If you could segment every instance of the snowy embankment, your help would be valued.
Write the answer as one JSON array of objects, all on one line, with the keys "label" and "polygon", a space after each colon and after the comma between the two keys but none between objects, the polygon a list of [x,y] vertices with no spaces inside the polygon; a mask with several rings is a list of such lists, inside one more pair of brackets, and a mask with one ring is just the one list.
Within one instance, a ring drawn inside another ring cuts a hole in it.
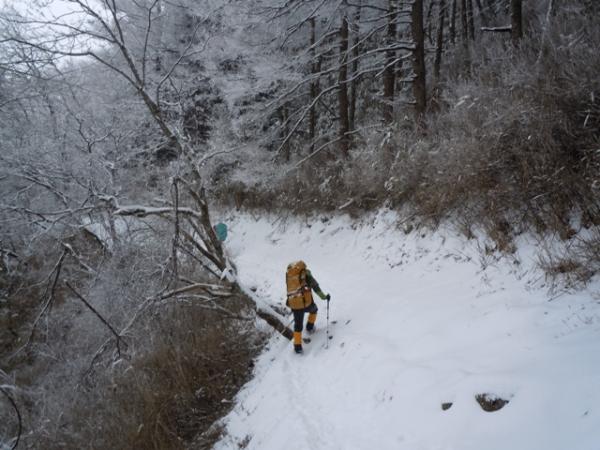
[{"label": "snowy embankment", "polygon": [[[275,304],[283,304],[286,265],[292,260],[305,259],[324,291],[332,294],[330,318],[337,322],[329,328],[334,337],[325,349],[325,303],[319,299],[318,329],[301,357],[293,353],[291,343],[274,335],[267,350],[258,360],[254,377],[239,395],[234,410],[224,419],[227,433],[216,449],[298,450],[309,449],[429,450],[440,449],[473,450],[600,450],[600,300],[594,287],[579,293],[562,295],[550,301],[541,275],[534,265],[535,243],[519,242],[518,261],[481,256],[475,240],[467,240],[450,231],[405,234],[395,226],[395,215],[384,212],[357,225],[345,218],[283,223],[275,218],[254,220],[248,216],[230,220],[229,249],[245,285],[257,287],[257,295]],[[500,411],[484,412],[474,397],[485,392],[510,401]],[[453,403],[449,409],[442,410],[442,403]]]}]

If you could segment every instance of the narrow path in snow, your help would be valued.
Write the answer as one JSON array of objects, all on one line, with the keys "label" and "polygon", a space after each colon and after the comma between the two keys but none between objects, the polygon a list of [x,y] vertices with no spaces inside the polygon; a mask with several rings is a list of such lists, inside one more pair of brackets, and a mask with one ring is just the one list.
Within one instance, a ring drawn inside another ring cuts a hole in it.
[{"label": "narrow path in snow", "polygon": [[[316,333],[302,356],[295,355],[289,342],[275,336],[257,364],[256,375],[239,396],[236,408],[226,419],[227,435],[216,449],[234,448],[248,436],[248,449],[272,450],[357,449],[424,449],[597,450],[600,439],[600,382],[600,305],[590,297],[592,289],[548,303],[546,291],[528,283],[527,269],[532,270],[533,247],[522,241],[519,266],[507,259],[482,267],[475,243],[443,232],[406,235],[397,229],[394,214],[382,213],[359,226],[341,218],[330,221],[281,225],[279,221],[240,219],[231,221],[231,240],[228,247],[239,268],[241,281],[257,288],[257,294],[275,304],[283,304],[286,265],[296,259],[305,260],[325,292],[331,293],[332,339],[326,349],[325,302],[316,300],[320,309]],[[492,413],[484,412],[475,401],[475,394],[492,393],[511,400],[502,410]],[[444,402],[454,403],[448,411],[440,409]]]}]

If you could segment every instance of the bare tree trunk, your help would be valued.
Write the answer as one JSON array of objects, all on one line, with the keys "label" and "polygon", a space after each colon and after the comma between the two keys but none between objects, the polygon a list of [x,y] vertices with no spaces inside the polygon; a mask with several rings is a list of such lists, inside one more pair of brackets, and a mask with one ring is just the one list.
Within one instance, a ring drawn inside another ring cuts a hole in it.
[{"label": "bare tree trunk", "polygon": [[455,44],[456,38],[456,16],[457,4],[457,0],[452,0],[452,5],[450,21],[450,38],[453,45]]},{"label": "bare tree trunk", "polygon": [[522,21],[522,0],[511,0],[510,7],[511,5],[511,37],[513,45],[516,47],[519,45],[520,41],[523,36]]},{"label": "bare tree trunk", "polygon": [[[156,6],[157,12],[157,19],[155,19],[156,24],[155,29],[156,29],[154,46],[157,50],[153,53],[151,59],[154,63],[154,72],[159,73],[163,70],[162,63],[162,53],[164,33],[165,21],[168,16],[169,15],[165,14],[163,3],[162,1],[158,1]],[[143,76],[145,79],[146,73],[146,66],[143,69]]]},{"label": "bare tree trunk", "polygon": [[470,39],[473,41],[475,40],[475,31],[474,20],[473,5],[472,0],[467,0],[467,15],[468,31]]},{"label": "bare tree trunk", "polygon": [[163,134],[169,142],[169,144],[175,146],[177,152],[180,157],[183,150],[179,140],[173,133],[166,122],[162,112],[160,108],[156,102],[152,99],[144,89],[140,88],[139,87],[138,91],[143,100],[155,121],[159,126]]},{"label": "bare tree trunk", "polygon": [[[288,126],[288,121],[289,117],[287,104],[283,104],[280,109],[280,115],[283,126],[282,132],[282,139],[285,140],[289,133]],[[290,157],[290,152],[289,139],[284,144],[282,151],[285,161],[289,163]]]},{"label": "bare tree trunk", "polygon": [[[384,99],[383,110],[383,115],[384,121],[389,122],[393,121],[393,110],[395,79],[395,66],[396,52],[392,50],[388,50],[386,53],[385,69],[383,75],[383,95]],[[396,0],[389,0],[389,13],[387,33],[387,37],[386,42],[387,46],[392,46],[396,38],[396,31],[397,5]]]},{"label": "bare tree trunk", "polygon": [[469,44],[468,43],[468,31],[467,8],[467,4],[466,0],[461,0],[461,36],[464,49],[468,49]]},{"label": "bare tree trunk", "polygon": [[350,145],[349,132],[348,98],[347,67],[348,35],[348,22],[345,10],[341,22],[340,33],[340,45],[339,49],[340,65],[338,80],[338,105],[340,121],[339,130],[339,144],[340,152],[343,157],[348,157]]},{"label": "bare tree trunk", "polygon": [[256,312],[258,316],[264,320],[273,328],[286,338],[291,341],[293,337],[293,332],[282,322],[280,318],[276,316],[269,311],[262,308],[257,307]]},{"label": "bare tree trunk", "polygon": [[547,53],[549,49],[550,43],[549,35],[552,24],[553,18],[555,17],[556,13],[557,4],[558,0],[549,0],[548,6],[545,19],[545,23],[542,32],[541,47],[537,59],[536,63],[539,65],[543,58]]},{"label": "bare tree trunk", "polygon": [[[315,144],[317,120],[316,102],[315,101],[319,92],[319,82],[317,78],[311,82],[310,87],[311,106],[309,120],[309,135],[311,144],[310,147],[311,154],[315,148]],[[314,48],[316,41],[316,26],[315,19],[313,16],[310,20],[311,28],[311,36],[310,40],[312,60],[312,64],[311,71],[314,77],[320,70],[320,62],[315,61],[315,48]]]},{"label": "bare tree trunk", "polygon": [[413,83],[413,91],[415,99],[415,112],[417,124],[421,128],[424,124],[424,116],[426,108],[426,79],[425,56],[423,21],[423,0],[414,0],[412,6],[412,25],[411,25],[413,41],[415,47],[413,57],[413,69],[415,76]]},{"label": "bare tree trunk", "polygon": [[461,0],[461,12],[460,16],[461,20],[461,37],[464,53],[464,63],[465,69],[468,73],[470,70],[470,49],[468,31],[467,8],[467,0]]},{"label": "bare tree trunk", "polygon": [[443,45],[444,24],[445,16],[445,11],[446,7],[445,0],[439,0],[439,7],[438,30],[437,37],[435,58],[434,65],[434,84],[437,85],[440,77],[440,70],[442,57]]},{"label": "bare tree trunk", "polygon": [[356,76],[359,68],[359,62],[358,58],[360,53],[359,43],[360,39],[360,23],[362,0],[358,0],[358,3],[354,17],[353,40],[353,46],[352,55],[353,59],[352,66],[352,80],[350,84],[350,94],[349,117],[349,127],[351,131],[355,131],[355,122],[358,87],[359,81]]},{"label": "bare tree trunk", "polygon": [[427,27],[427,31],[426,36],[428,38],[429,42],[429,43],[432,47],[434,43],[433,38],[433,21],[431,20],[433,12],[433,9],[436,2],[436,0],[430,0],[427,10],[427,13],[425,18],[424,19],[424,28],[426,23]]}]

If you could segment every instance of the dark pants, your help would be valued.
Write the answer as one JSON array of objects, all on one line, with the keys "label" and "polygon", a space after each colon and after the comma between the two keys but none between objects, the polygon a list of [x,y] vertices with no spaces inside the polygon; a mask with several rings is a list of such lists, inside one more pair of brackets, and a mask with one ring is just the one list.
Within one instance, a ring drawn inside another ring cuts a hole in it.
[{"label": "dark pants", "polygon": [[[312,329],[314,325],[314,319],[316,319],[316,314],[318,310],[316,303],[313,301],[309,306],[303,309],[296,310],[292,310],[294,317],[294,332],[301,332],[303,329],[304,314],[309,313],[309,320],[307,326],[308,330]],[[310,320],[313,317],[313,321]]]}]

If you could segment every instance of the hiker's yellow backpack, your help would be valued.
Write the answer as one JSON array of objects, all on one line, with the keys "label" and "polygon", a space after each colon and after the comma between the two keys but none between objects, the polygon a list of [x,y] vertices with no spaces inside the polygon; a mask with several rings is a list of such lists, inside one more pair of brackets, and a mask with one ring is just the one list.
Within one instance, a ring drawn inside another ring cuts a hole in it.
[{"label": "hiker's yellow backpack", "polygon": [[296,261],[288,265],[286,273],[287,297],[286,305],[295,310],[304,308],[308,306],[313,302],[311,290],[307,283],[307,273],[306,264],[302,261]]}]

